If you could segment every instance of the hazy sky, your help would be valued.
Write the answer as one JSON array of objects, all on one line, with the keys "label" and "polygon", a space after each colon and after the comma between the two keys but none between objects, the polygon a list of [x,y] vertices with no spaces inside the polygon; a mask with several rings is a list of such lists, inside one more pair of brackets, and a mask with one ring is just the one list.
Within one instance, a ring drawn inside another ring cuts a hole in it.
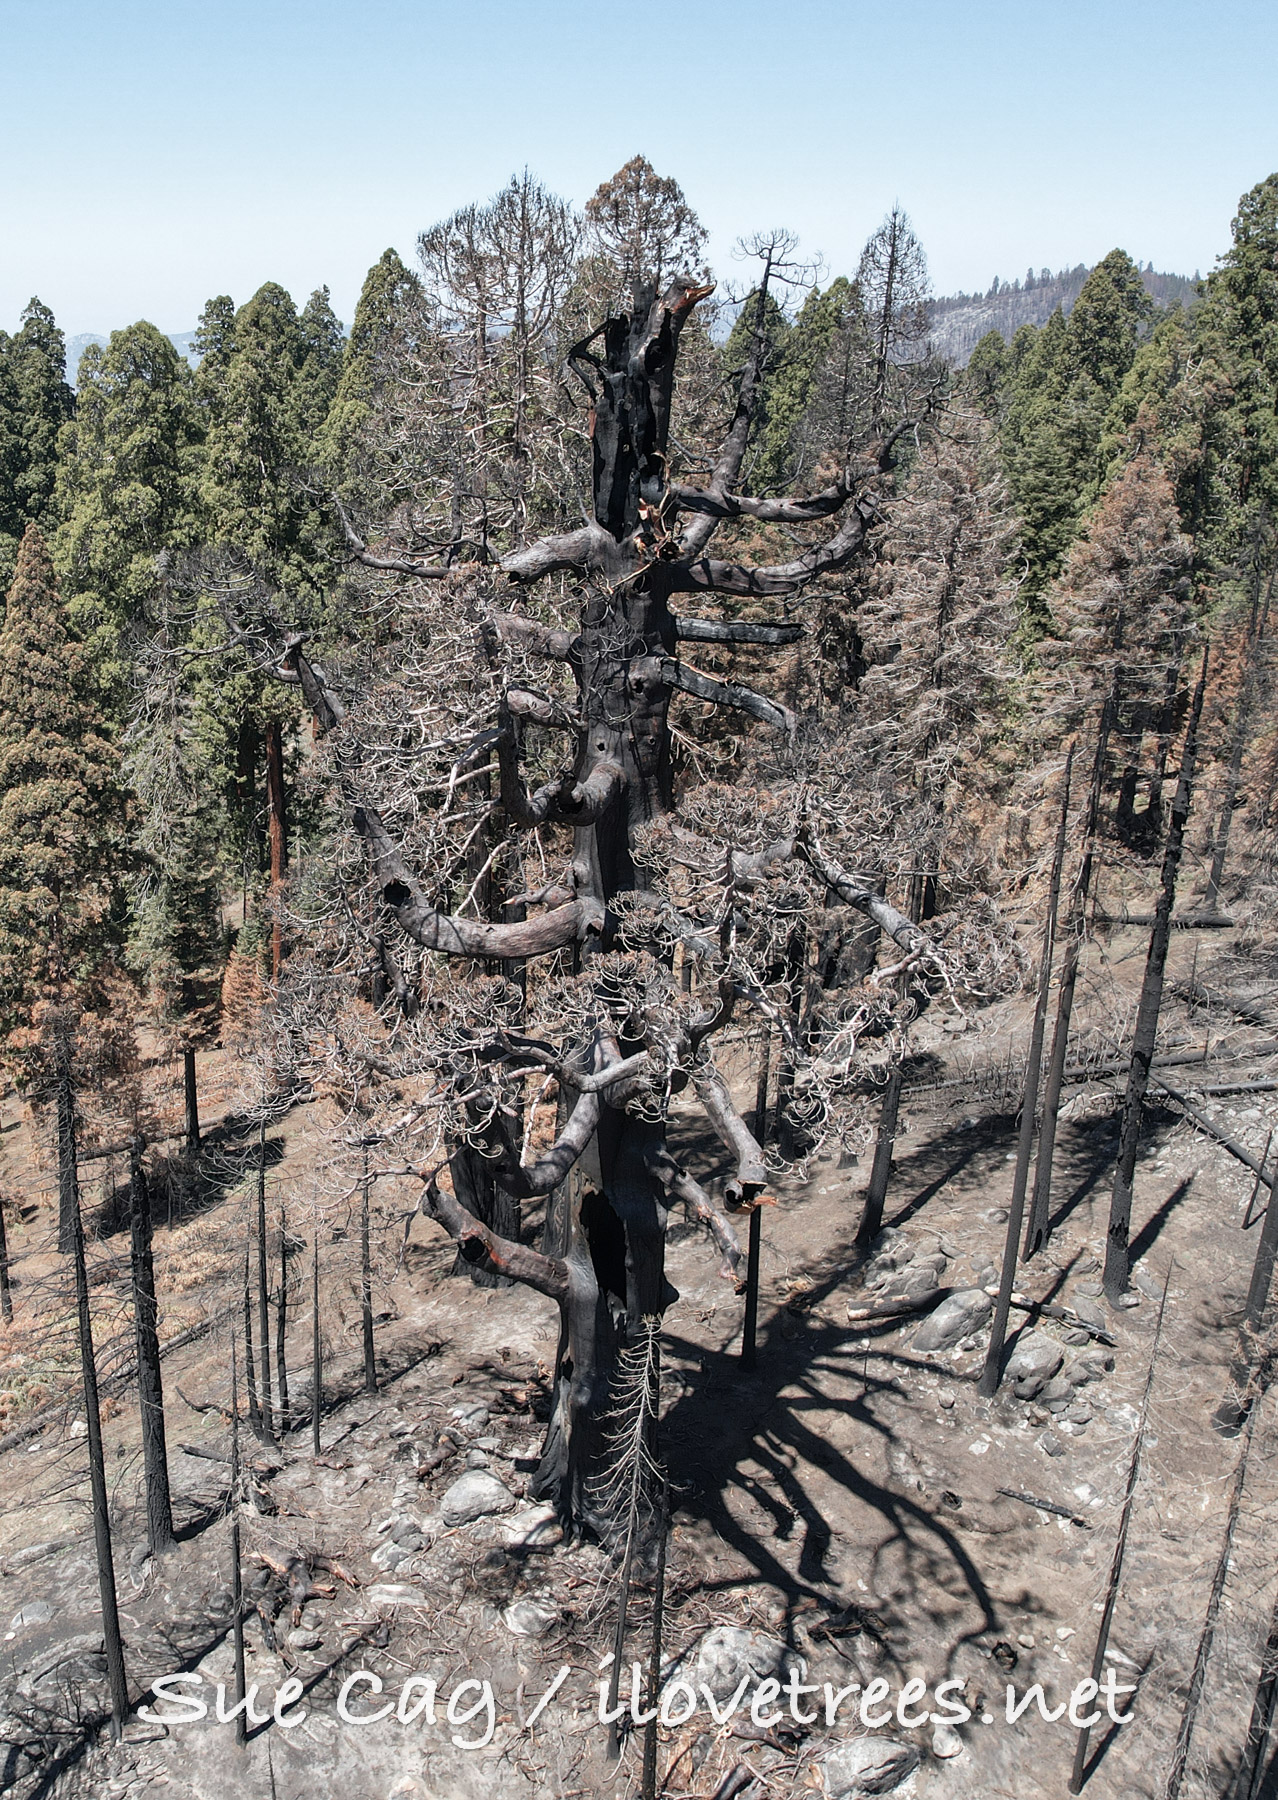
[{"label": "hazy sky", "polygon": [[567,0],[366,0],[358,9],[329,0],[0,0],[5,75],[0,124],[0,326],[12,330],[28,297],[38,293],[70,335],[150,318],[164,330],[190,329],[208,296],[228,291],[238,303],[271,278],[299,299],[324,282],[347,324],[365,271],[389,243],[411,257],[417,231],[469,200],[485,198],[523,165],[578,204],[637,150],[680,182],[712,234],[712,258],[726,274],[738,234],[784,223],[836,273],[854,266],[862,242],[896,199],[912,214],[939,293],[1098,258],[1117,244],[1162,269],[1204,272],[1226,245],[1238,195],[1278,167],[1278,6],[1262,0],[768,0],[691,0],[686,6],[626,7]]}]

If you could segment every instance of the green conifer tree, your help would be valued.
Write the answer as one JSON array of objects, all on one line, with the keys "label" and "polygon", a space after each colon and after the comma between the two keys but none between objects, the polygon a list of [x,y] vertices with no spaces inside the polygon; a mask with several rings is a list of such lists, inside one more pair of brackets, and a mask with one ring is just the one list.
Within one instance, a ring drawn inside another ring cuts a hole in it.
[{"label": "green conifer tree", "polygon": [[419,313],[423,299],[421,285],[393,249],[388,249],[369,271],[361,291],[332,404],[316,444],[316,459],[325,477],[348,508],[358,515],[390,510],[393,480],[381,466],[376,449],[382,434],[371,430],[375,418],[393,410],[393,398],[387,387],[393,384],[392,360],[398,340]]},{"label": "green conifer tree", "polygon": [[15,483],[24,520],[33,520],[46,530],[55,522],[54,496],[59,434],[74,410],[73,394],[66,382],[65,339],[50,310],[34,297],[23,311],[21,329],[10,345],[9,360],[17,390],[22,441],[22,464]]},{"label": "green conifer tree", "polygon": [[193,485],[198,435],[191,371],[168,339],[149,323],[141,322],[113,334],[105,349],[90,345],[80,364],[76,414],[63,433],[56,497],[62,523],[52,543],[71,618],[92,655],[103,694],[122,707],[130,639],[154,631],[167,556],[190,548],[194,538]]},{"label": "green conifer tree", "polygon": [[6,1040],[29,1024],[40,1000],[62,999],[120,940],[123,921],[119,882],[124,855],[124,806],[117,781],[117,760],[93,697],[88,658],[71,631],[42,534],[33,523],[23,536],[0,637],[0,1035]]}]

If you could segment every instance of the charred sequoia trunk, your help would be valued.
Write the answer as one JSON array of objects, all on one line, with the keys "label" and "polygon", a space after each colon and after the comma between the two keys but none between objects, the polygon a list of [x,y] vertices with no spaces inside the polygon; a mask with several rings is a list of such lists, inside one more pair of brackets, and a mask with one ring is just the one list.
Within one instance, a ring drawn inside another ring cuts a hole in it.
[{"label": "charred sequoia trunk", "polygon": [[1207,668],[1206,651],[1192,705],[1165,847],[1160,888],[1136,1020],[1121,1119],[1119,1154],[1113,1181],[1103,1281],[1106,1298],[1114,1306],[1127,1288],[1130,1269],[1129,1239],[1136,1159],[1161,1007],[1174,899],[1192,794]]},{"label": "charred sequoia trunk", "polygon": [[194,1047],[185,1047],[183,1051],[183,1072],[186,1146],[191,1155],[199,1151],[201,1139],[199,1117],[195,1054]]},{"label": "charred sequoia trunk", "polygon": [[256,1264],[256,1300],[257,1304],[261,1417],[262,1433],[267,1442],[273,1441],[274,1435],[270,1332],[268,1302],[268,1253],[265,1190],[266,1156],[266,1130],[264,1120],[259,1127],[256,1217],[257,1257]]},{"label": "charred sequoia trunk", "polygon": [[155,1556],[175,1548],[168,1466],[157,1308],[152,1251],[152,1222],[150,1194],[141,1158],[141,1145],[134,1141],[130,1149],[130,1208],[132,1277],[137,1353],[138,1389],[142,1428],[148,1545]]},{"label": "charred sequoia trunk", "polygon": [[366,1141],[362,1145],[361,1209],[360,1214],[360,1268],[361,1324],[364,1390],[368,1395],[375,1395],[377,1391],[377,1380],[372,1299],[370,1184],[368,1145]]},{"label": "charred sequoia trunk", "polygon": [[273,905],[272,938],[272,980],[278,982],[283,956],[283,930],[280,914],[288,862],[286,797],[281,723],[272,719],[266,726],[265,741],[266,794],[268,815],[269,871]]},{"label": "charred sequoia trunk", "polygon": [[72,1254],[80,1217],[80,1202],[71,1037],[70,1027],[65,1020],[58,1020],[54,1034],[55,1091],[59,1199],[58,1251],[62,1254]]},{"label": "charred sequoia trunk", "polygon": [[96,1359],[92,1331],[85,1243],[81,1214],[77,1202],[70,1223],[88,1453],[93,1526],[113,1734],[117,1740],[121,1737],[129,1705],[114,1569]]},{"label": "charred sequoia trunk", "polygon": [[4,1216],[5,1199],[0,1195],[0,1315],[6,1324],[11,1323],[13,1317],[6,1224]]}]

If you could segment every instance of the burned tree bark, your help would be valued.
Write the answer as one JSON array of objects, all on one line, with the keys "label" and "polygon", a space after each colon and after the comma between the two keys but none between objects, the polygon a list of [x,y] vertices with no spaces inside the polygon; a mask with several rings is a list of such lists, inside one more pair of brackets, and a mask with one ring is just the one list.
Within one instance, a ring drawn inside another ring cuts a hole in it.
[{"label": "burned tree bark", "polygon": [[272,980],[278,983],[283,957],[283,927],[279,912],[283,899],[283,889],[288,867],[287,840],[287,822],[282,730],[279,720],[274,719],[267,722],[265,733],[265,764],[271,894],[274,907],[271,950]]},{"label": "burned tree bark", "polygon": [[262,1436],[262,1417],[257,1388],[253,1343],[252,1226],[246,1222],[246,1238],[243,1268],[243,1302],[245,1347],[245,1375],[250,1429],[258,1436]]},{"label": "burned tree bark", "polygon": [[269,1442],[274,1440],[274,1414],[270,1360],[271,1352],[268,1299],[268,1255],[265,1186],[266,1162],[266,1128],[264,1119],[259,1126],[257,1177],[256,1222],[257,1257],[256,1264],[256,1294],[258,1329],[261,1423],[263,1436]]},{"label": "burned tree bark", "polygon": [[1054,952],[1060,883],[1065,853],[1073,753],[1072,747],[1066,765],[1059,823],[1050,875],[1038,984],[1022,1102],[1015,1168],[1000,1281],[985,1365],[979,1383],[979,1392],[987,1398],[996,1392],[1002,1376],[1002,1363],[1035,1126],[1046,1016]]},{"label": "burned tree bark", "polygon": [[284,1202],[281,1197],[279,1210],[280,1232],[280,1264],[276,1319],[276,1367],[278,1383],[280,1432],[285,1434],[292,1429],[289,1395],[286,1353],[288,1306],[288,1237]]},{"label": "burned tree bark", "polygon": [[4,1216],[5,1203],[4,1197],[0,1195],[0,1316],[6,1324],[11,1323],[13,1318],[13,1308],[11,1291],[6,1223]]},{"label": "burned tree bark", "polygon": [[1049,1231],[1052,1167],[1076,986],[1086,927],[1086,910],[1091,885],[1103,776],[1108,744],[1111,702],[1103,706],[1084,826],[1082,858],[1070,900],[1066,929],[1066,946],[1058,985],[1058,1006],[1044,1087],[1043,1112],[1036,1162],[1029,1223],[1026,1230],[1025,1259],[1029,1259],[1046,1243]]},{"label": "burned tree bark", "polygon": [[364,1389],[367,1394],[374,1395],[377,1391],[377,1380],[372,1303],[371,1235],[370,1230],[370,1182],[368,1144],[366,1139],[361,1145],[362,1163],[360,1225],[360,1286]]},{"label": "burned tree bark", "polygon": [[319,1456],[321,1448],[320,1431],[322,1404],[322,1346],[320,1308],[319,1218],[315,1220],[312,1248],[312,1278],[311,1287],[312,1343],[311,1373],[312,1383],[311,1406],[311,1426],[313,1455]]},{"label": "burned tree bark", "polygon": [[80,1215],[74,1086],[72,1068],[71,1025],[61,1016],[54,1025],[54,1066],[59,1199],[58,1249],[60,1254],[71,1254],[74,1248]]},{"label": "burned tree bark", "polygon": [[137,1350],[138,1389],[141,1412],[148,1542],[153,1555],[163,1554],[175,1547],[169,1479],[157,1309],[152,1251],[152,1225],[150,1195],[142,1162],[141,1145],[135,1138],[130,1148],[130,1207],[132,1280]]},{"label": "burned tree bark", "polygon": [[1113,1183],[1104,1272],[1104,1292],[1112,1306],[1127,1289],[1129,1274],[1129,1240],[1135,1166],[1161,1007],[1172,910],[1192,792],[1209,651],[1205,651],[1193,699],[1165,847],[1160,888],[1133,1038],[1132,1052],[1122,1114],[1118,1160]]},{"label": "burned tree bark", "polygon": [[128,1692],[115,1581],[95,1351],[93,1341],[83,1224],[78,1203],[70,1220],[85,1417],[95,1547],[113,1733],[119,1740],[129,1708]]},{"label": "burned tree bark", "polygon": [[192,1154],[198,1152],[201,1143],[195,1057],[196,1053],[193,1047],[185,1047],[182,1053],[183,1063],[186,1150]]}]

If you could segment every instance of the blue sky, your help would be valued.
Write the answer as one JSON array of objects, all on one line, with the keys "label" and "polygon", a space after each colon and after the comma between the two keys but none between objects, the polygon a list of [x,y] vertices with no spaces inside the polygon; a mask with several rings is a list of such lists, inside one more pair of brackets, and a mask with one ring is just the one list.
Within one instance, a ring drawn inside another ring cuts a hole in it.
[{"label": "blue sky", "polygon": [[147,0],[0,0],[6,93],[0,115],[0,327],[13,329],[25,300],[38,292],[69,333],[110,329],[145,315],[167,331],[191,328],[207,296],[228,291],[238,303],[269,278],[299,298],[323,282],[348,323],[364,272],[389,243],[411,256],[417,231],[470,199],[483,199],[523,165],[578,203],[636,150],[679,181],[711,232],[712,259],[730,277],[737,235],[784,223],[836,273],[854,266],[862,242],[896,199],[911,213],[940,292],[1097,258],[1116,245],[1164,270],[1206,270],[1225,247],[1238,195],[1278,167],[1278,8],[1269,0],[944,0],[738,0],[627,8],[567,0],[415,0],[204,0],[198,5]]}]

